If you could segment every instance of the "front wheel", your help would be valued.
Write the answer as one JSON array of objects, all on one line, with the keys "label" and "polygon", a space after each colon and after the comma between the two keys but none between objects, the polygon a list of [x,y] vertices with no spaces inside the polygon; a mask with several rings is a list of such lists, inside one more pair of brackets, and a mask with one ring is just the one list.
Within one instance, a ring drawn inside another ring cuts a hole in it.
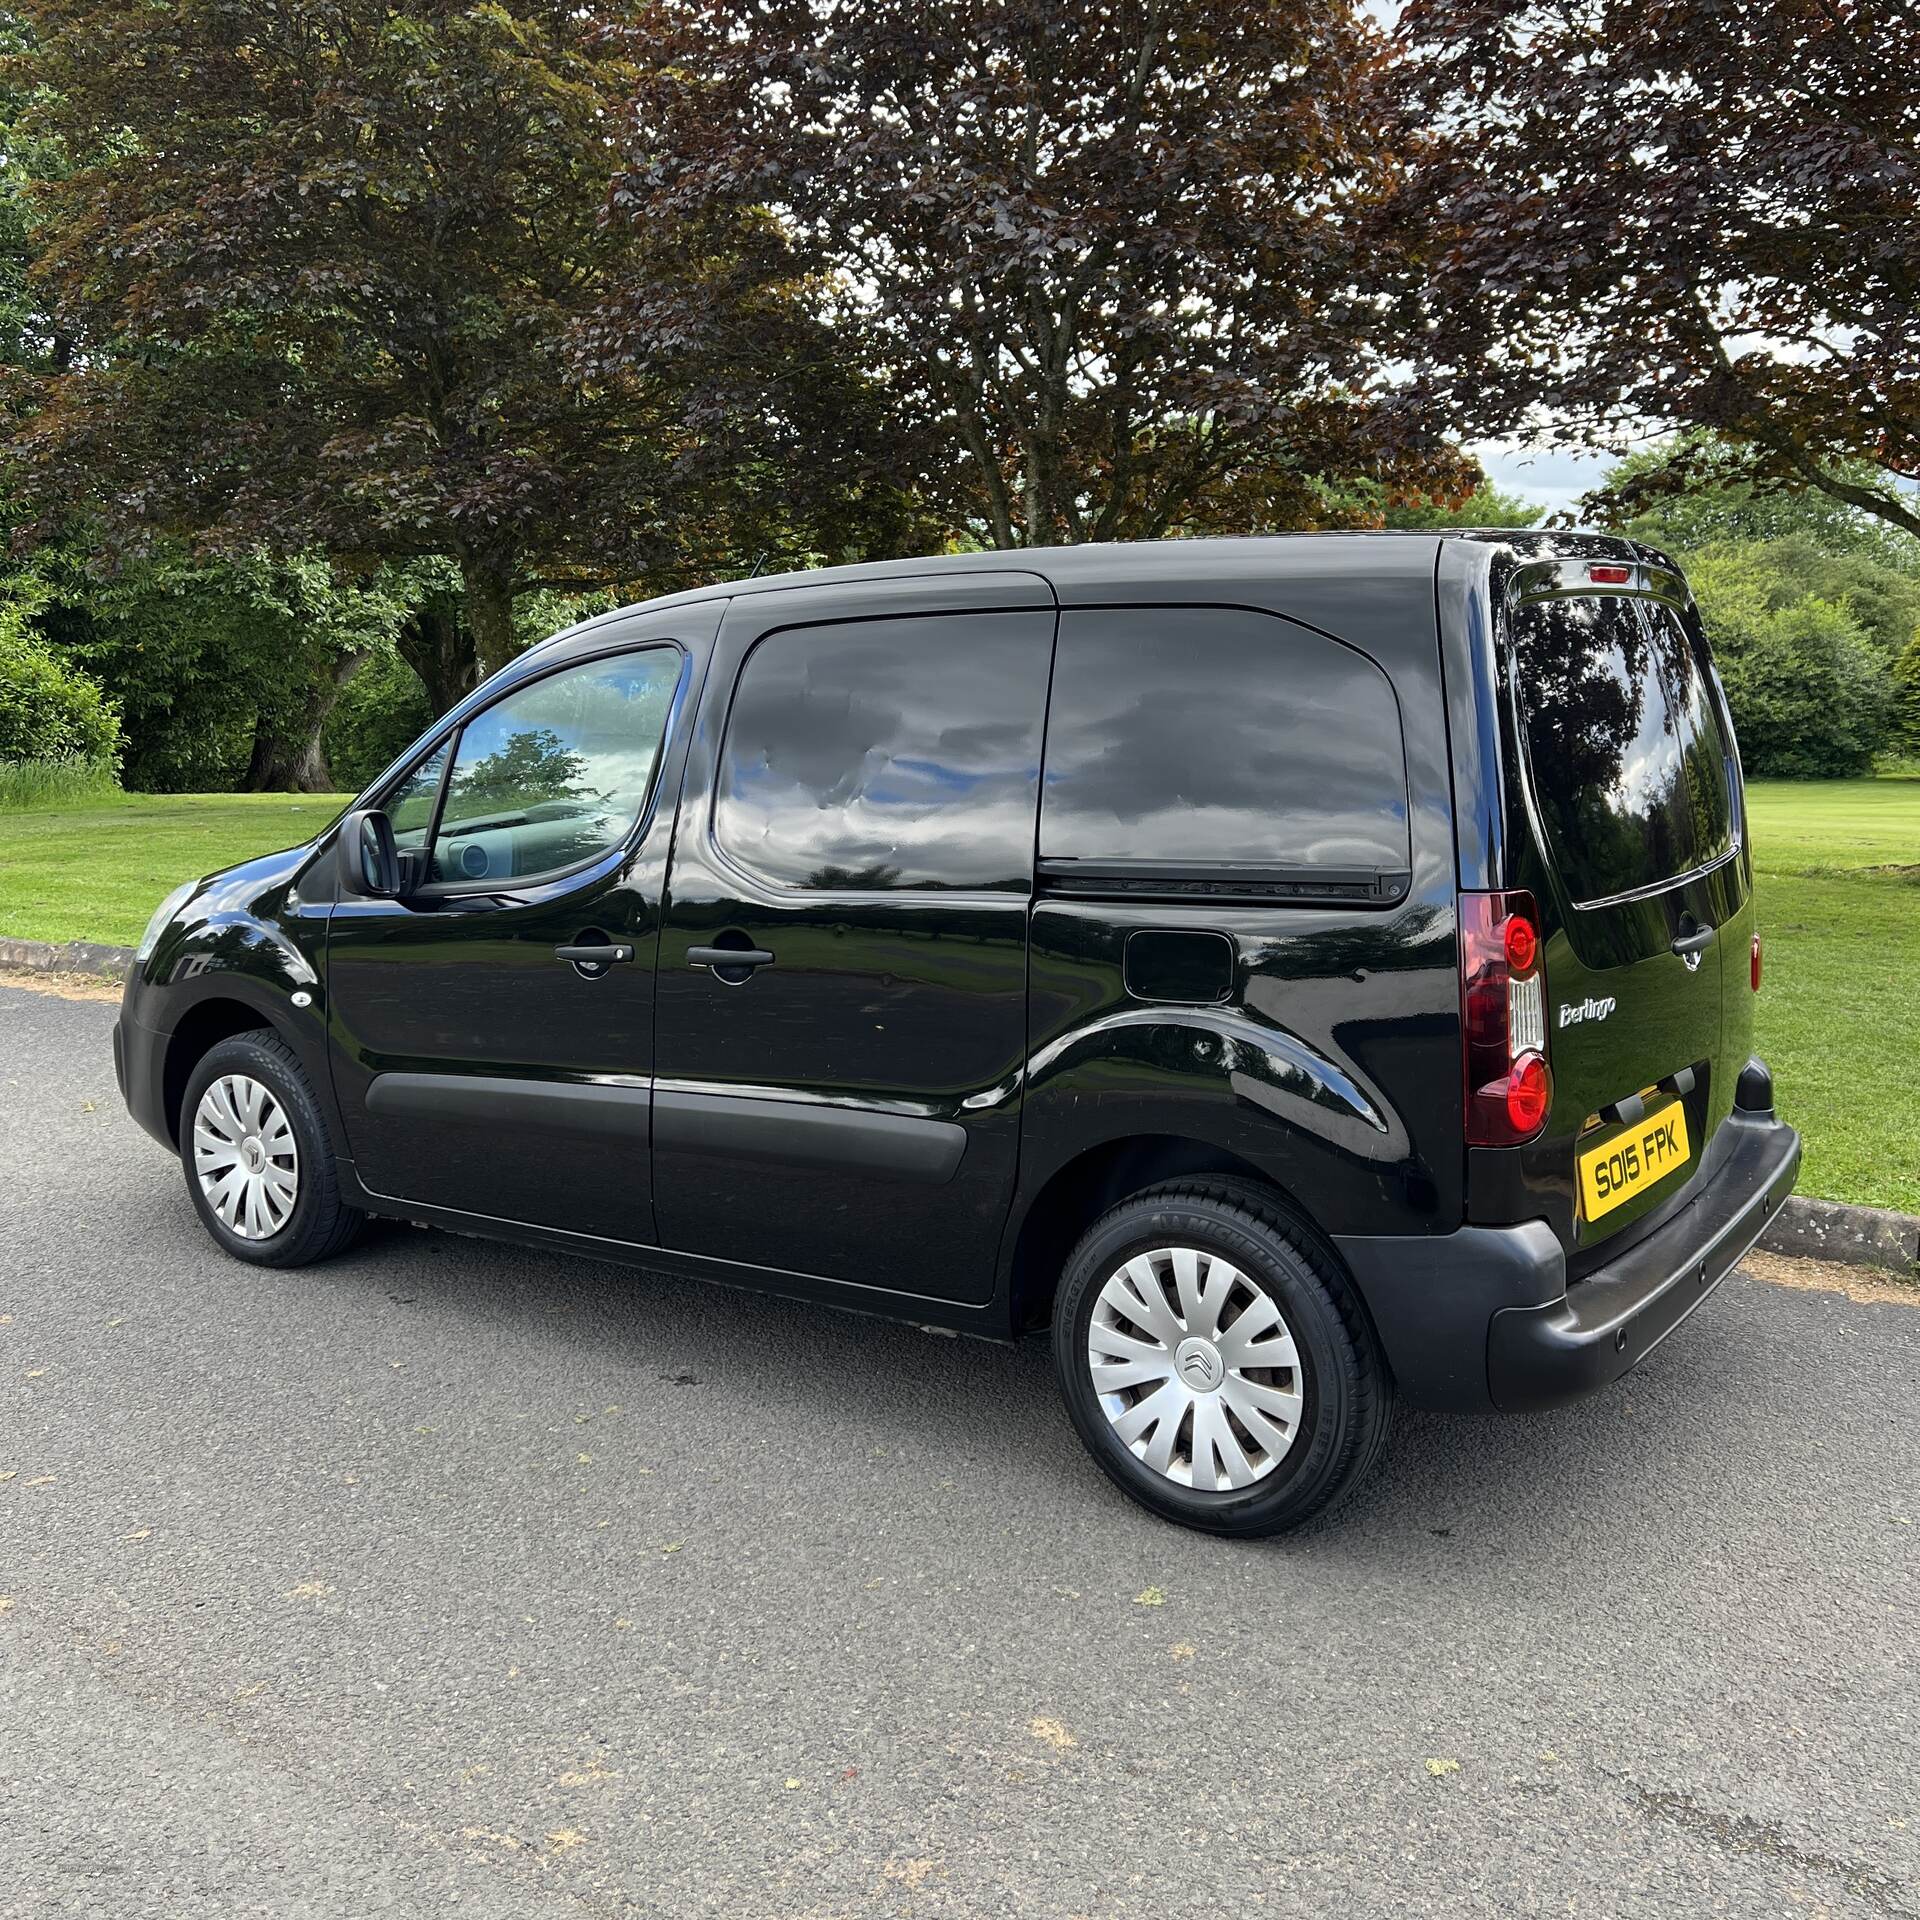
[{"label": "front wheel", "polygon": [[1144,1506],[1181,1524],[1225,1535],[1259,1536],[1293,1529],[1334,1505],[1355,1487],[1384,1449],[1391,1413],[1391,1386],[1371,1326],[1333,1257],[1251,1181],[1195,1177],[1140,1194],[1113,1208],[1088,1231],[1068,1262],[1054,1303],[1054,1363],[1070,1416],[1083,1441],[1107,1474]]},{"label": "front wheel", "polygon": [[296,1055],[274,1031],[265,1028],[223,1040],[202,1057],[189,1079],[182,1104],[180,1150],[190,1195],[206,1229],[225,1252],[252,1264],[282,1267],[304,1266],[345,1249],[364,1224],[365,1214],[342,1204],[327,1126]]}]

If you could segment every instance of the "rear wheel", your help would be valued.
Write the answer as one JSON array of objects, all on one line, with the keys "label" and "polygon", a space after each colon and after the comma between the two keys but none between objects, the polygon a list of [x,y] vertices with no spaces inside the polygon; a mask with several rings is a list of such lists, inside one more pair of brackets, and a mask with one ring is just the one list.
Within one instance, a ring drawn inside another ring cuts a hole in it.
[{"label": "rear wheel", "polygon": [[297,1056],[273,1030],[263,1029],[222,1040],[199,1061],[188,1081],[181,1112],[181,1156],[191,1197],[209,1233],[226,1252],[254,1264],[287,1267],[309,1264],[343,1250],[363,1227],[365,1215],[341,1203],[332,1147],[325,1122]]},{"label": "rear wheel", "polygon": [[1073,1424],[1101,1467],[1134,1498],[1170,1520],[1223,1535],[1256,1536],[1291,1530],[1333,1506],[1356,1486],[1386,1445],[1392,1392],[1371,1327],[1331,1254],[1251,1181],[1189,1178],[1128,1199],[1094,1223],[1068,1262],[1055,1302],[1053,1340],[1056,1370]]}]

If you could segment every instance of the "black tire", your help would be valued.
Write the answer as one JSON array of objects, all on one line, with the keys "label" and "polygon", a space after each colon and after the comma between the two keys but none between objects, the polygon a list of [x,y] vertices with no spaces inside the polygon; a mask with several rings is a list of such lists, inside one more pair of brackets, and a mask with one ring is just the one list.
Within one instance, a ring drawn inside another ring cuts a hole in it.
[{"label": "black tire", "polygon": [[[1101,1468],[1125,1491],[1156,1514],[1190,1527],[1230,1537],[1256,1537],[1289,1531],[1332,1509],[1360,1483],[1384,1451],[1391,1422],[1392,1384],[1370,1323],[1331,1250],[1286,1212],[1258,1182],[1225,1176],[1189,1176],[1130,1197],[1096,1221],[1070,1255],[1055,1298],[1052,1327],[1055,1369],[1073,1425]],[[1299,1354],[1301,1409],[1293,1441],[1262,1476],[1240,1489],[1202,1490],[1179,1483],[1144,1463],[1116,1433],[1090,1373],[1087,1334],[1102,1288],[1119,1269],[1138,1254],[1172,1246],[1190,1246],[1222,1255],[1279,1308]]]},{"label": "black tire", "polygon": [[[189,1195],[211,1237],[227,1253],[250,1264],[286,1268],[309,1265],[343,1251],[363,1229],[367,1215],[341,1202],[332,1140],[306,1074],[293,1050],[272,1030],[264,1028],[233,1036],[217,1044],[197,1063],[187,1083],[180,1114],[180,1152]],[[275,1232],[249,1239],[223,1222],[204,1191],[195,1164],[194,1119],[206,1089],[215,1079],[242,1074],[266,1087],[278,1102],[293,1133],[297,1153],[295,1201]]]}]

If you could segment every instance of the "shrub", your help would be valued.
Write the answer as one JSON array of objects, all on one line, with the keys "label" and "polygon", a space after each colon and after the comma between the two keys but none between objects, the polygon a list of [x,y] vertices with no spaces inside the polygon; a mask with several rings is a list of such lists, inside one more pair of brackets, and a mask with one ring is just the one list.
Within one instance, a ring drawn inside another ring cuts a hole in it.
[{"label": "shrub", "polygon": [[1886,735],[1891,685],[1885,665],[1847,605],[1812,594],[1783,592],[1778,568],[1766,546],[1710,548],[1691,557],[1688,574],[1724,679],[1746,769],[1750,774],[1787,777],[1835,777],[1866,772]]},{"label": "shrub", "polygon": [[16,603],[0,606],[0,763],[37,762],[77,762],[111,768],[117,760],[121,739],[119,716],[97,683],[64,661],[27,628],[28,609]]}]

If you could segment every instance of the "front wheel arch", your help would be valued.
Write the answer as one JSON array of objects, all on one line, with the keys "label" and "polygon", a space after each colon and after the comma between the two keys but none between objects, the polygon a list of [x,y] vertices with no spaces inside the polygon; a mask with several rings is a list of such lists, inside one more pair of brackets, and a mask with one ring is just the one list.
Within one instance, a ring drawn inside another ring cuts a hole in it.
[{"label": "front wheel arch", "polygon": [[270,1028],[284,1041],[287,1037],[276,1022],[259,1007],[222,995],[201,1000],[184,1012],[168,1040],[163,1071],[163,1109],[170,1140],[177,1149],[180,1143],[181,1114],[186,1089],[198,1064],[212,1048],[240,1033]]}]

